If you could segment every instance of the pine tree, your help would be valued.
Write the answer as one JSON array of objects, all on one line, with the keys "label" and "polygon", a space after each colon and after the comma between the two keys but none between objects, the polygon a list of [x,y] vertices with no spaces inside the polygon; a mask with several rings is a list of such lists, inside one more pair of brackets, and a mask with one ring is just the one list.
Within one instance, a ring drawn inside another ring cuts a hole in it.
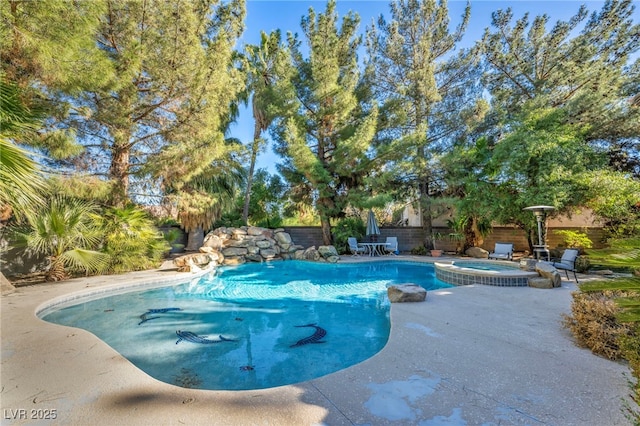
[{"label": "pine tree", "polygon": [[47,156],[60,159],[76,154],[82,149],[75,140],[75,130],[60,124],[60,120],[79,112],[67,102],[69,95],[76,95],[86,89],[94,89],[105,82],[112,71],[105,54],[96,47],[95,34],[106,9],[106,3],[102,0],[79,2],[71,2],[64,0],[38,1],[9,1],[0,2],[0,58],[3,76],[7,83],[14,85],[20,90],[20,100],[28,110],[37,110],[46,120],[41,120],[39,127],[20,138],[16,142],[41,149]]},{"label": "pine tree", "polygon": [[[529,205],[540,204],[553,205],[558,213],[566,213],[577,207],[604,205],[603,196],[632,214],[636,206],[628,201],[637,190],[637,179],[622,191],[607,190],[605,181],[598,176],[611,176],[613,180],[628,180],[638,155],[640,124],[640,110],[632,101],[637,93],[639,75],[628,67],[629,57],[640,49],[640,26],[631,19],[634,7],[630,1],[609,0],[600,11],[590,14],[583,6],[568,22],[558,21],[548,32],[549,16],[536,16],[530,24],[528,14],[512,23],[513,17],[510,9],[493,13],[493,31],[487,29],[480,46],[483,50],[486,67],[484,78],[491,96],[492,111],[489,122],[496,130],[487,134],[490,157],[477,177],[491,179],[493,190],[486,192],[498,194],[490,216],[500,223],[516,223],[531,233],[535,224],[532,217],[521,209]],[[626,157],[624,164],[613,165],[615,156]],[[610,158],[609,165],[602,159],[607,150]],[[625,173],[611,172],[612,166]],[[620,147],[626,147],[626,152],[620,153]],[[476,192],[478,199],[487,199]]]},{"label": "pine tree", "polygon": [[109,0],[97,34],[97,44],[108,58],[110,67],[104,69],[93,69],[94,73],[107,73],[107,82],[97,89],[86,90],[72,100],[78,114],[69,117],[63,124],[76,130],[84,150],[65,165],[76,171],[85,171],[104,176],[112,181],[112,206],[125,205],[133,195],[161,195],[163,188],[179,189],[181,185],[199,175],[215,161],[229,155],[233,145],[225,144],[224,129],[230,105],[240,90],[242,81],[238,70],[233,67],[233,47],[242,29],[245,3],[238,1],[223,2],[215,0],[193,2],[113,1]]},{"label": "pine tree", "polygon": [[289,35],[289,47],[296,72],[292,80],[294,97],[290,101],[291,108],[282,119],[278,120],[275,134],[279,152],[285,157],[285,163],[279,170],[289,182],[302,193],[314,201],[320,219],[324,244],[332,244],[331,219],[339,217],[351,200],[360,196],[371,161],[367,154],[375,132],[378,108],[368,100],[358,99],[358,84],[360,74],[357,61],[357,51],[362,39],[356,35],[359,18],[351,12],[344,17],[339,28],[335,0],[330,0],[327,5],[325,12],[317,15],[311,7],[308,16],[302,18],[301,26],[308,45],[309,55],[305,59],[298,36]]},{"label": "pine tree", "polygon": [[629,64],[630,58],[640,50],[640,24],[633,21],[634,4],[629,0],[607,0],[600,11],[590,14],[583,5],[569,21],[558,21],[548,31],[549,15],[536,16],[530,23],[528,14],[512,23],[513,15],[510,9],[495,11],[492,16],[493,31],[486,29],[481,43],[487,68],[484,79],[491,96],[497,132],[501,131],[500,125],[521,112],[524,106],[533,101],[542,108],[562,108],[566,113],[566,124],[588,126],[586,140],[608,148],[612,163],[621,170],[632,171],[636,168],[636,176],[640,176],[638,149],[640,130],[640,110],[633,100],[638,96],[640,59],[636,59],[635,64]]},{"label": "pine tree", "polygon": [[[436,191],[435,184],[436,180],[434,154],[439,132],[448,133],[445,127],[434,129],[437,106],[454,89],[450,86],[452,81],[466,81],[455,75],[470,65],[469,58],[449,62],[450,68],[444,65],[446,57],[461,39],[470,18],[470,5],[466,8],[460,23],[453,32],[449,31],[448,9],[446,0],[396,0],[391,3],[391,22],[387,23],[382,16],[367,34],[367,48],[369,56],[368,70],[375,95],[385,101],[382,107],[385,131],[388,138],[396,141],[396,154],[401,154],[395,159],[399,174],[407,176],[406,180],[417,193],[420,201],[425,239],[424,243],[427,248],[432,248],[432,198]],[[439,116],[443,125],[444,116]]]}]

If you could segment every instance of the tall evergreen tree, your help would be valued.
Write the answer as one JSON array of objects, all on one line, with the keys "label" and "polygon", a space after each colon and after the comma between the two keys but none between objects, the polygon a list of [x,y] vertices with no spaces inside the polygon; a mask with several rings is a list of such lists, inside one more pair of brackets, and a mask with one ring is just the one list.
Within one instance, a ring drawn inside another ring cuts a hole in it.
[{"label": "tall evergreen tree", "polygon": [[317,15],[311,7],[308,16],[303,17],[301,24],[309,49],[309,56],[305,58],[297,36],[289,35],[289,46],[295,71],[293,82],[295,97],[290,100],[291,108],[284,118],[278,120],[275,137],[279,145],[278,150],[285,158],[285,164],[278,169],[293,186],[308,188],[302,193],[311,194],[320,219],[324,244],[332,244],[331,219],[339,217],[350,201],[362,195],[357,193],[363,189],[365,178],[369,171],[370,159],[367,154],[374,136],[377,118],[377,109],[375,105],[358,98],[358,83],[360,74],[357,61],[357,51],[362,39],[356,35],[359,18],[354,13],[347,13],[339,27],[335,0],[330,0],[324,13]]},{"label": "tall evergreen tree", "polygon": [[[462,38],[470,17],[470,5],[466,7],[460,23],[454,30],[450,32],[447,0],[394,0],[391,4],[391,22],[387,23],[382,15],[374,27],[370,28],[367,34],[367,47],[369,56],[368,71],[371,75],[370,81],[375,95],[384,102],[382,107],[386,136],[400,142],[395,152],[403,156],[396,159],[400,174],[407,176],[407,180],[417,193],[420,201],[425,239],[424,243],[427,248],[432,248],[432,217],[431,198],[437,192],[434,156],[436,141],[444,134],[449,132],[444,128],[434,129],[436,106],[453,88],[454,82],[468,81],[455,76],[470,66],[469,56],[460,56],[458,63],[451,61],[445,66],[445,58]],[[441,124],[445,124],[444,116],[440,116]]]},{"label": "tall evergreen tree", "polygon": [[608,150],[612,164],[621,170],[633,171],[640,159],[640,109],[635,102],[640,84],[640,58],[631,66],[629,59],[640,50],[640,23],[633,23],[634,6],[631,0],[607,0],[601,10],[590,15],[583,5],[569,21],[558,21],[548,31],[549,15],[536,16],[531,23],[527,14],[513,23],[513,15],[510,9],[495,11],[492,16],[492,31],[488,27],[479,46],[483,49],[486,68],[484,80],[491,95],[494,123],[497,133],[505,131],[504,124],[520,113],[525,105],[534,99],[541,108],[563,108],[566,113],[566,124],[587,126],[586,140]]},{"label": "tall evergreen tree", "polygon": [[264,144],[262,133],[268,129],[277,112],[277,99],[282,97],[282,91],[286,90],[284,82],[288,79],[291,68],[289,64],[289,56],[285,46],[281,44],[281,32],[277,30],[269,34],[262,32],[260,45],[249,45],[245,47],[244,69],[247,74],[247,90],[251,98],[252,111],[254,120],[254,132],[250,152],[250,163],[246,181],[246,188],[242,216],[242,220],[246,225],[249,212],[250,201],[255,167],[258,154]]},{"label": "tall evergreen tree", "polygon": [[[241,89],[240,72],[232,67],[233,47],[240,34],[244,15],[244,4],[241,0],[227,2],[208,0],[195,2],[125,1],[106,0],[106,11],[101,20],[97,40],[98,45],[108,58],[110,66],[107,83],[96,89],[83,92],[72,101],[80,114],[69,116],[63,125],[78,130],[78,140],[83,144],[83,151],[66,164],[74,170],[84,170],[107,177],[113,184],[111,204],[118,206],[127,203],[135,191],[144,190],[145,195],[154,190],[159,193],[158,181],[165,186],[178,187],[198,175],[215,160],[229,155],[230,145],[224,143],[224,127],[230,104]],[[130,181],[138,185],[135,189],[130,188]],[[94,73],[102,73],[103,69],[94,69]]]},{"label": "tall evergreen tree", "polygon": [[113,72],[105,54],[96,47],[95,36],[101,18],[106,10],[106,3],[102,0],[79,2],[70,2],[65,0],[29,1],[8,0],[0,3],[0,59],[5,81],[16,86],[20,92],[20,100],[28,110],[39,111],[44,119],[40,121],[38,127],[16,142],[41,149],[50,157],[60,159],[76,154],[81,150],[75,139],[75,131],[67,126],[58,126],[59,120],[79,113],[66,100],[69,95],[76,95],[86,89],[94,89],[104,83]]},{"label": "tall evergreen tree", "polygon": [[[609,181],[628,179],[633,171],[633,157],[638,158],[640,123],[640,109],[632,102],[638,90],[638,73],[628,66],[629,57],[640,49],[640,26],[631,19],[634,7],[630,1],[608,0],[599,11],[591,14],[583,7],[567,22],[559,21],[548,30],[549,17],[545,15],[535,17],[530,25],[528,14],[512,24],[513,16],[510,10],[494,12],[492,21],[493,31],[487,29],[481,43],[486,64],[484,79],[491,96],[491,111],[488,122],[494,129],[484,141],[490,159],[467,170],[482,171],[475,176],[481,180],[489,179],[501,201],[489,204],[492,218],[503,223],[518,223],[531,234],[535,223],[531,215],[521,209],[527,205],[538,204],[554,205],[559,213],[569,212],[577,207],[607,205],[602,200],[602,194],[630,211],[636,208],[628,200],[631,189],[626,194],[605,189]],[[626,164],[615,165],[616,157],[626,158]],[[596,178],[600,174],[612,177],[606,180]],[[602,159],[605,153],[609,155],[609,165]],[[622,172],[610,173],[612,166]],[[620,147],[626,147],[626,152],[620,153]],[[475,192],[481,200],[483,195]]]}]

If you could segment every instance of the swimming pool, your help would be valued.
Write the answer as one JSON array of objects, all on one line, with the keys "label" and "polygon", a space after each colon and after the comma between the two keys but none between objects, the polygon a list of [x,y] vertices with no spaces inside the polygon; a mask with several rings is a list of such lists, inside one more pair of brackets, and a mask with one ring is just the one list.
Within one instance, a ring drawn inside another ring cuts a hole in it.
[{"label": "swimming pool", "polygon": [[390,261],[355,264],[322,264],[300,261],[287,261],[264,264],[248,264],[237,267],[226,267],[193,282],[108,295],[92,300],[79,300],[41,310],[37,316],[49,322],[86,329],[107,343],[139,368],[158,380],[188,388],[227,390],[260,389],[296,383],[329,374],[365,360],[381,350],[387,342],[390,326],[386,286],[411,281],[428,289],[451,287],[435,278],[432,264]]}]

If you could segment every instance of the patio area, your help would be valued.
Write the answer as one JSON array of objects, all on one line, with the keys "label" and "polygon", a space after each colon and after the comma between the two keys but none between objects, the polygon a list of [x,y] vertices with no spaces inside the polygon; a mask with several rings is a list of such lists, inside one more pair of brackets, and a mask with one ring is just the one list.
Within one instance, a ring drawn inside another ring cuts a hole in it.
[{"label": "patio area", "polygon": [[[162,280],[188,280],[194,276],[166,269],[115,276],[103,276],[19,288],[13,293],[2,297],[2,339],[1,388],[2,424],[135,425],[238,425],[261,424],[284,425],[389,425],[483,424],[616,425],[630,425],[623,412],[623,401],[627,396],[629,371],[626,364],[608,361],[574,345],[570,332],[562,327],[562,313],[569,313],[574,283],[563,278],[562,287],[546,290],[524,287],[496,287],[476,285],[429,291],[425,302],[391,305],[391,334],[387,346],[375,356],[353,367],[307,382],[270,389],[246,391],[209,391],[181,388],[152,379],[96,337],[86,331],[47,323],[34,316],[40,304],[76,291],[98,291],[110,285],[126,286]],[[343,257],[343,261],[377,261],[373,259]],[[398,256],[403,259],[426,260],[422,257]]]}]

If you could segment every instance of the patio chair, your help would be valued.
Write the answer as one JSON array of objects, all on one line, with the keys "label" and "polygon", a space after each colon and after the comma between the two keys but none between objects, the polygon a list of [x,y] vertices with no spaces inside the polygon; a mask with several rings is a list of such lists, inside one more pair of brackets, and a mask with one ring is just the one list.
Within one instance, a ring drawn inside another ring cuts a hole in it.
[{"label": "patio chair", "polygon": [[385,253],[386,251],[388,255],[397,255],[398,253],[398,242],[397,237],[387,237],[386,239],[386,243],[384,247]]},{"label": "patio chair", "polygon": [[488,259],[494,259],[513,260],[513,243],[501,243],[499,242],[495,244],[494,252],[489,253]]},{"label": "patio chair", "polygon": [[367,252],[367,249],[357,243],[357,239],[354,237],[350,237],[349,236],[348,241],[349,248],[353,256],[358,256]]},{"label": "patio chair", "polygon": [[564,253],[560,259],[551,259],[550,263],[557,269],[564,270],[568,281],[569,277],[568,272],[572,271],[577,285],[578,281],[576,274],[576,261],[579,254],[579,249],[565,249]]}]

